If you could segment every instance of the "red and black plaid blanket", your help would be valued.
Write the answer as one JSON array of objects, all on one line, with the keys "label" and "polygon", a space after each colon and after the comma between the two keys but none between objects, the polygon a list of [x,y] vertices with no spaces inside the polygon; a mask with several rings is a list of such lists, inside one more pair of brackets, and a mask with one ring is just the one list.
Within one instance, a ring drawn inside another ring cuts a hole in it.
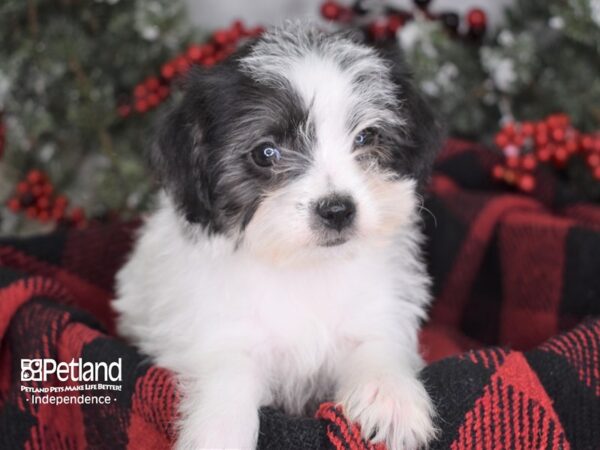
[{"label": "red and black plaid blanket", "polygon": [[[433,216],[425,217],[429,241],[426,249],[436,297],[429,322],[422,331],[422,350],[430,363],[421,374],[437,406],[440,437],[431,447],[435,449],[600,449],[600,207],[575,202],[575,196],[550,175],[532,197],[523,197],[493,183],[488,175],[495,156],[471,144],[452,141],[439,158],[427,206]],[[110,307],[114,276],[132,243],[135,225],[107,224],[24,239],[0,239],[0,449],[167,449],[172,442],[178,394],[172,376],[113,335]],[[262,410],[259,449],[373,449],[333,404],[323,404],[312,418],[289,417],[273,409]],[[111,385],[97,386],[93,394],[110,397],[110,404],[42,404],[33,400],[48,390],[70,386],[75,395],[85,395],[76,382],[22,380],[22,360],[41,360],[102,362],[122,360],[121,391]]]}]

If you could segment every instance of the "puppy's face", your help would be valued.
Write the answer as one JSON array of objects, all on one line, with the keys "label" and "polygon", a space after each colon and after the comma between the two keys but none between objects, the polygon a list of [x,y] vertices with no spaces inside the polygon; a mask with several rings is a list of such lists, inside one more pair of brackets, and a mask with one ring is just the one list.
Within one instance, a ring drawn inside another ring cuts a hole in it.
[{"label": "puppy's face", "polygon": [[212,69],[192,72],[182,103],[167,116],[150,158],[166,189],[187,221],[205,228],[208,232],[225,234],[253,253],[274,261],[303,258],[308,255],[348,252],[367,241],[384,243],[414,216],[419,190],[427,176],[439,143],[439,130],[431,114],[411,85],[397,49],[375,49],[348,37],[326,34],[300,25],[272,31],[247,46],[223,64]]}]

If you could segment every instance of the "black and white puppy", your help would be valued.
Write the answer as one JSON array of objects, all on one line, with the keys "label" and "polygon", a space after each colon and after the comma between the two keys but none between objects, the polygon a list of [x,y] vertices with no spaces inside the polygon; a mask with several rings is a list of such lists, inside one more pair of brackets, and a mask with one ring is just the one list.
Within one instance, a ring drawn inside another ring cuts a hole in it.
[{"label": "black and white puppy", "polygon": [[398,48],[375,49],[354,36],[326,33],[305,24],[290,24],[270,30],[216,68],[192,72],[182,102],[166,116],[150,159],[164,186],[159,207],[143,227],[133,254],[118,276],[118,296],[113,305],[119,314],[118,329],[158,363],[176,372],[182,391],[177,449],[219,448],[254,449],[257,442],[260,406],[275,405],[291,413],[302,413],[308,401],[331,399],[341,403],[347,416],[360,424],[365,437],[385,442],[390,450],[422,448],[434,434],[432,402],[417,375],[422,365],[416,338],[429,301],[429,280],[420,257],[419,195],[439,145],[439,127],[410,82]]}]

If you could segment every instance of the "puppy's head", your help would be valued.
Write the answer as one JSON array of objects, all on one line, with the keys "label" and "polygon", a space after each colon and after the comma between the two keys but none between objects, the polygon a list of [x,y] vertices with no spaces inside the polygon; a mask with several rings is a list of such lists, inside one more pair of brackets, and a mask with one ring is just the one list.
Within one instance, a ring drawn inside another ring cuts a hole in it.
[{"label": "puppy's head", "polygon": [[150,159],[178,210],[188,222],[235,240],[238,246],[271,260],[282,260],[310,255],[341,254],[366,243],[385,243],[415,216],[418,193],[427,177],[439,144],[439,128],[429,110],[413,88],[397,47],[375,49],[363,43],[355,36],[325,33],[304,25],[289,25],[270,31],[245,47],[227,61],[209,70],[196,70],[190,75],[182,102],[166,116]]}]

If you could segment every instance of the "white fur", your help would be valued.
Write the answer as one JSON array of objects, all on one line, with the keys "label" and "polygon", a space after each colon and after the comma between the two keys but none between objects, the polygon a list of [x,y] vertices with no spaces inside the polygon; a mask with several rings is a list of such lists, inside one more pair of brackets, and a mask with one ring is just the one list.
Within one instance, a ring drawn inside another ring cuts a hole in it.
[{"label": "white fur", "polygon": [[[397,178],[359,162],[351,152],[353,136],[344,129],[345,119],[357,101],[348,75],[340,70],[333,59],[309,53],[292,61],[286,74],[309,107],[317,126],[314,159],[307,173],[278,190],[267,194],[243,233],[210,235],[185,223],[166,194],[161,197],[159,207],[142,229],[133,254],[117,278],[118,296],[113,305],[119,314],[118,330],[155,359],[156,363],[175,371],[181,384],[182,400],[178,448],[256,448],[259,424],[258,409],[265,405],[277,405],[294,414],[302,413],[310,399],[332,399],[341,403],[350,419],[359,421],[366,438],[376,432],[375,441],[385,441],[390,450],[409,449],[425,444],[433,434],[431,401],[416,375],[423,364],[417,350],[417,332],[429,301],[427,276],[419,256],[420,238],[414,180]],[[324,195],[341,191],[351,194],[357,203],[357,230],[347,243],[334,247],[320,247],[310,227],[311,203]],[[381,119],[376,110],[365,107],[361,119],[364,126]]]}]

